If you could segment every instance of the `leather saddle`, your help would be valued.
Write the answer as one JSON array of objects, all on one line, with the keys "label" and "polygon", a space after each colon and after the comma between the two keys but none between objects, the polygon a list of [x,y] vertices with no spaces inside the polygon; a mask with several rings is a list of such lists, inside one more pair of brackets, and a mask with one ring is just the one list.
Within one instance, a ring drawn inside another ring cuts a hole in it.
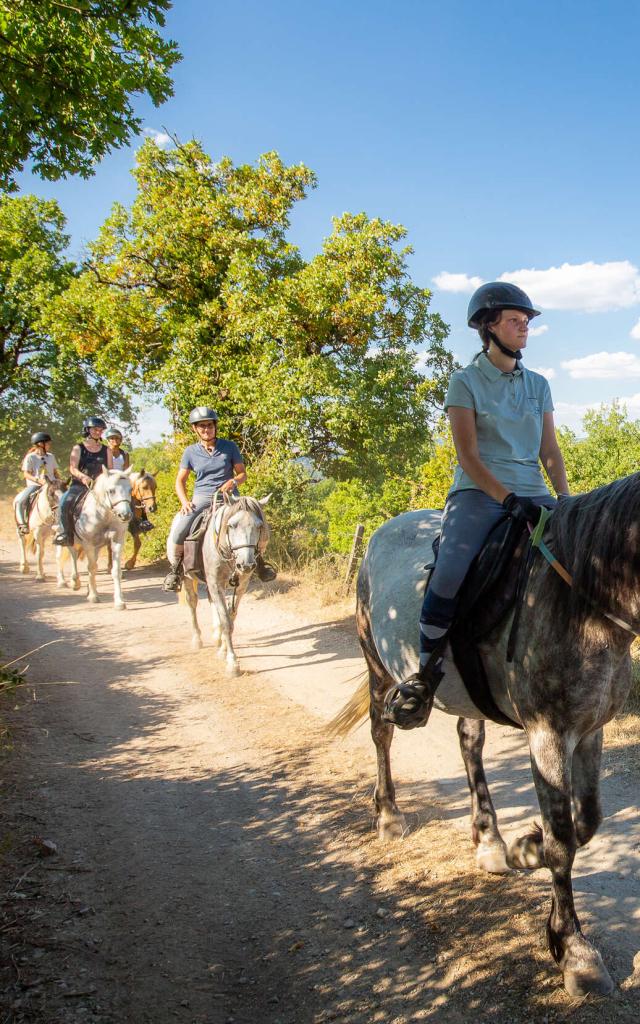
[{"label": "leather saddle", "polygon": [[184,542],[183,569],[186,576],[196,579],[202,582],[206,582],[202,552],[204,536],[215,508],[211,505],[202,510],[194,519],[191,525],[189,534]]}]

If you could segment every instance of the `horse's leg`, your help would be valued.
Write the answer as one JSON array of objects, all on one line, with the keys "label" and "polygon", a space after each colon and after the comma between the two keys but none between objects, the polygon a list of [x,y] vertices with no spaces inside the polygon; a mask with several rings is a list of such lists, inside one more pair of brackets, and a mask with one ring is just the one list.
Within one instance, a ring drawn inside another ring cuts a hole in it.
[{"label": "horse's leg", "polygon": [[20,572],[23,574],[28,574],[30,570],[28,561],[26,541],[27,537],[16,529],[16,532],[20,546]]},{"label": "horse's leg", "polygon": [[490,794],[484,770],[482,755],[485,739],[485,726],[482,720],[459,718],[457,728],[461,751],[466,771],[471,797],[472,836],[476,849],[476,861],[479,867],[488,872],[495,873],[504,873],[509,871],[506,847],[498,829],[497,818]]},{"label": "horse's leg", "polygon": [[125,562],[124,567],[127,570],[131,570],[135,567],[138,554],[140,550],[141,544],[140,536],[137,533],[133,535],[133,552],[129,559]]},{"label": "horse's leg", "polygon": [[224,593],[224,579],[225,573],[223,569],[222,573],[217,573],[214,579],[206,578],[212,607],[212,614],[216,615],[219,622],[220,629],[219,652],[220,656],[225,658],[227,674],[231,676],[237,676],[240,672],[238,661],[233,646],[231,637],[232,631],[232,621],[227,606]]},{"label": "horse's leg", "polygon": [[573,815],[577,841],[579,847],[586,845],[596,832],[602,820],[602,812],[600,798],[600,773],[603,737],[602,728],[593,734],[583,737],[574,751],[572,769],[572,783]]},{"label": "horse's leg", "polygon": [[404,815],[399,811],[395,801],[395,787],[391,773],[390,750],[395,726],[383,720],[384,697],[393,681],[379,664],[371,659],[367,651],[363,649],[369,672],[369,679],[371,735],[376,749],[377,777],[374,793],[374,803],[378,838],[385,840],[399,839],[403,836],[407,828]]},{"label": "horse's leg", "polygon": [[543,826],[544,860],[552,875],[553,891],[552,906],[547,925],[547,935],[551,953],[562,970],[565,988],[570,996],[580,998],[589,994],[606,995],[611,993],[614,986],[598,951],[582,934],[574,906],[571,873],[577,842],[571,807],[572,750],[567,739],[548,728],[538,727],[529,733],[533,776],[541,811]]},{"label": "horse's leg", "polygon": [[84,548],[87,561],[88,584],[87,596],[89,603],[99,603],[99,598],[96,583],[97,561],[98,549],[92,544],[87,544]]},{"label": "horse's leg", "polygon": [[46,527],[40,526],[33,529],[33,540],[35,547],[37,569],[36,578],[39,582],[45,580],[44,562],[45,546],[47,531]]},{"label": "horse's leg", "polygon": [[[72,589],[76,591],[81,589],[81,583],[78,570],[78,548],[74,545],[66,548],[67,551],[71,560],[71,581]],[[94,587],[95,585],[95,578],[94,580]]]},{"label": "horse's leg", "polygon": [[113,554],[111,542],[107,542],[106,546],[107,556],[107,563],[106,570],[108,574],[112,574],[113,566]]},{"label": "horse's leg", "polygon": [[55,548],[56,570],[57,578],[57,589],[64,589],[66,586],[66,582],[64,574],[64,560],[66,556],[66,547],[56,545]]},{"label": "horse's leg", "polygon": [[127,607],[123,597],[122,584],[122,553],[124,540],[112,540],[107,546],[112,562],[111,574],[113,582],[114,592],[114,607],[118,610],[123,610]]},{"label": "horse's leg", "polygon": [[197,650],[203,648],[202,639],[197,616],[198,594],[198,581],[186,576],[183,582],[182,591],[190,613],[192,629],[192,636],[191,643],[192,649]]}]

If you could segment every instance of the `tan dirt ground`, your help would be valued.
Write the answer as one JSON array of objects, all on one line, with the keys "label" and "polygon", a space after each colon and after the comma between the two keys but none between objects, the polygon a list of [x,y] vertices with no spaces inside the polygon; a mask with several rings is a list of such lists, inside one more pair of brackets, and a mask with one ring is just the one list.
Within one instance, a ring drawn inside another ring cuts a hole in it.
[{"label": "tan dirt ground", "polygon": [[[192,655],[183,610],[159,590],[160,568],[137,569],[126,578],[128,611],[118,613],[108,604],[109,577],[98,575],[105,602],[93,608],[78,594],[18,574],[7,524],[0,540],[0,646],[7,658],[53,639],[63,640],[28,659],[27,683],[0,701],[0,1023],[97,1024],[297,1024],[488,1020],[508,1024],[637,1022],[640,1017],[640,965],[614,937],[624,926],[624,899],[609,932],[601,923],[590,930],[620,986],[611,1000],[571,1003],[545,947],[544,928],[550,899],[546,873],[488,877],[477,871],[468,831],[460,827],[446,792],[412,783],[409,764],[401,798],[412,829],[400,843],[382,846],[372,830],[371,799],[374,758],[364,727],[343,741],[328,742],[322,726],[352,692],[360,666],[348,605],[322,603],[315,593],[286,580],[250,593],[238,619],[239,654],[245,673],[239,680],[225,680],[211,647]],[[43,857],[42,839],[55,843],[56,853]],[[443,746],[443,775],[455,771]]]}]

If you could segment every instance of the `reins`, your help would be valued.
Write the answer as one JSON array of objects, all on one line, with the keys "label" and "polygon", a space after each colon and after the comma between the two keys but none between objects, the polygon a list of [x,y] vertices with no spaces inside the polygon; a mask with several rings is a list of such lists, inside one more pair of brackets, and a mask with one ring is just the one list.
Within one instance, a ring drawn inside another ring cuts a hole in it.
[{"label": "reins", "polygon": [[[573,587],[574,583],[573,578],[566,568],[561,564],[543,540],[543,534],[548,521],[552,514],[552,510],[542,506],[537,524],[534,528],[529,527],[530,531],[530,542],[532,549],[539,550],[547,562],[569,587]],[[582,597],[592,605],[597,611],[616,625],[637,637],[640,637],[640,632],[629,624],[612,613],[601,608],[582,591],[578,591]]]}]

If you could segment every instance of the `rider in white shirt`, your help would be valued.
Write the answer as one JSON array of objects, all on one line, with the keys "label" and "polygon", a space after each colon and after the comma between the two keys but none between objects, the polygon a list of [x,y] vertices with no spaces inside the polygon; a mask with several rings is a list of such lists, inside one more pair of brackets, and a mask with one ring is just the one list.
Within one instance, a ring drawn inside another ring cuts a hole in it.
[{"label": "rider in white shirt", "polygon": [[14,506],[17,525],[20,533],[27,534],[29,530],[26,516],[26,512],[29,496],[39,489],[42,483],[42,474],[51,482],[60,478],[57,461],[50,449],[51,445],[51,436],[45,432],[37,432],[31,436],[31,447],[25,456],[21,467],[27,486],[14,498]]}]

